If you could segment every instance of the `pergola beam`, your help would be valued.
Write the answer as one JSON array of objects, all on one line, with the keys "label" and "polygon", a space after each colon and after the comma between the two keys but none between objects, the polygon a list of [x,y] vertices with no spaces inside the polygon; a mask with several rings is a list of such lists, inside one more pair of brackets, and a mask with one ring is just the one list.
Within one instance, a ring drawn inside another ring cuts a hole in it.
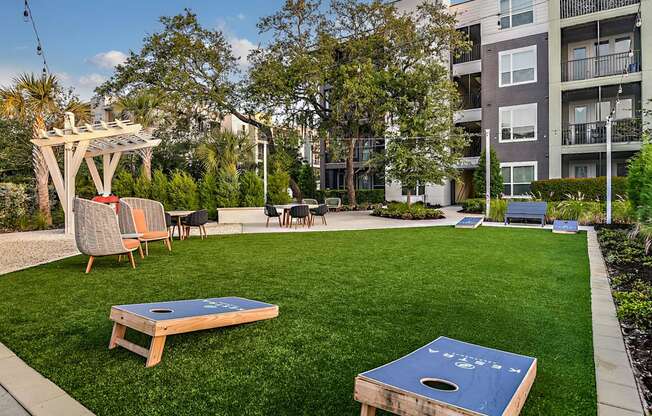
[{"label": "pergola beam", "polygon": [[96,188],[98,194],[103,194],[104,190],[103,183],[94,160],[92,157],[84,157],[87,164],[88,169]]},{"label": "pergola beam", "polygon": [[45,161],[51,176],[58,196],[65,211],[65,189],[62,175],[52,148],[50,147],[41,147],[40,149],[43,154]]},{"label": "pergola beam", "polygon": [[149,140],[138,143],[117,146],[109,148],[102,150],[91,150],[87,151],[85,157],[91,157],[100,156],[105,154],[114,153],[117,151],[124,152],[129,152],[149,147],[153,147],[158,145],[160,142],[160,138],[155,140]]}]

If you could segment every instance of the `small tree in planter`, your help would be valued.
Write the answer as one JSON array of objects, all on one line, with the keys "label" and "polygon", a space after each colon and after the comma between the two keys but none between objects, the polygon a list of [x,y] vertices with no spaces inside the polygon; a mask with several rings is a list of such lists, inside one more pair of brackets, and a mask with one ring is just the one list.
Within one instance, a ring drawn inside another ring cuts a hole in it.
[{"label": "small tree in planter", "polygon": [[[495,152],[492,148],[490,151],[490,192],[492,198],[499,198],[503,191],[503,179],[501,171],[500,164]],[[485,196],[485,192],[486,158],[486,149],[481,153],[478,165],[474,173],[473,181],[474,183],[475,196],[479,198]]]}]

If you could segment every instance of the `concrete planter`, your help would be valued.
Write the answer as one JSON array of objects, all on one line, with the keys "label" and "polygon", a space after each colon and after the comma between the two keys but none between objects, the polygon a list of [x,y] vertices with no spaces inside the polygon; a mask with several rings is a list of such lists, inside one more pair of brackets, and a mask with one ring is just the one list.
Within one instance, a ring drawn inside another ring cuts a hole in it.
[{"label": "concrete planter", "polygon": [[238,223],[242,224],[247,223],[262,223],[266,222],[266,218],[263,207],[238,207],[236,208],[218,208],[218,222],[221,224]]}]

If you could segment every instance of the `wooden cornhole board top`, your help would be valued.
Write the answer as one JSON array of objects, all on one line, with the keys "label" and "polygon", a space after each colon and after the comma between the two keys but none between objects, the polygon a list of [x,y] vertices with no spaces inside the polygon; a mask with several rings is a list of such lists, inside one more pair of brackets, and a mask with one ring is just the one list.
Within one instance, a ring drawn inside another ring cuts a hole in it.
[{"label": "wooden cornhole board top", "polygon": [[[355,384],[355,399],[365,405],[402,415],[483,416],[503,416],[518,415],[526,399],[536,375],[537,360],[534,358],[479,346],[440,336],[434,341],[405,356],[385,365],[358,375]],[[435,390],[421,383],[428,379],[443,380],[458,386],[456,391]]]},{"label": "wooden cornhole board top", "polygon": [[481,217],[470,217],[469,216],[462,218],[455,226],[455,228],[470,228],[474,229],[480,226],[483,222],[483,218]]},{"label": "wooden cornhole board top", "polygon": [[578,232],[578,222],[571,220],[555,220],[553,223],[553,233],[557,233],[574,234]]}]

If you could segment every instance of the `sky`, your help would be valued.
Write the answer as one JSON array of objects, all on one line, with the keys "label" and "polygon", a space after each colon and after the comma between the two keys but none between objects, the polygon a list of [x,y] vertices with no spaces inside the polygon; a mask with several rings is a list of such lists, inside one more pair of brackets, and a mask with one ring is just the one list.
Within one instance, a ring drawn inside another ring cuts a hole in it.
[{"label": "sky", "polygon": [[[256,24],[260,17],[272,14],[282,4],[282,0],[110,0],[29,0],[30,5],[44,49],[50,71],[58,76],[64,86],[72,86],[82,99],[89,99],[95,87],[111,76],[114,66],[122,62],[130,50],[139,51],[145,36],[160,30],[159,16],[179,14],[187,7],[197,14],[203,26],[222,29],[229,40],[236,56],[242,56],[240,64],[245,65],[248,51],[267,37],[258,34]],[[24,0],[0,0],[0,39],[4,40],[0,45],[0,86],[7,86],[16,75],[23,72],[33,72],[40,76],[42,68],[41,58],[36,53],[36,40],[31,24],[23,21]]]}]

